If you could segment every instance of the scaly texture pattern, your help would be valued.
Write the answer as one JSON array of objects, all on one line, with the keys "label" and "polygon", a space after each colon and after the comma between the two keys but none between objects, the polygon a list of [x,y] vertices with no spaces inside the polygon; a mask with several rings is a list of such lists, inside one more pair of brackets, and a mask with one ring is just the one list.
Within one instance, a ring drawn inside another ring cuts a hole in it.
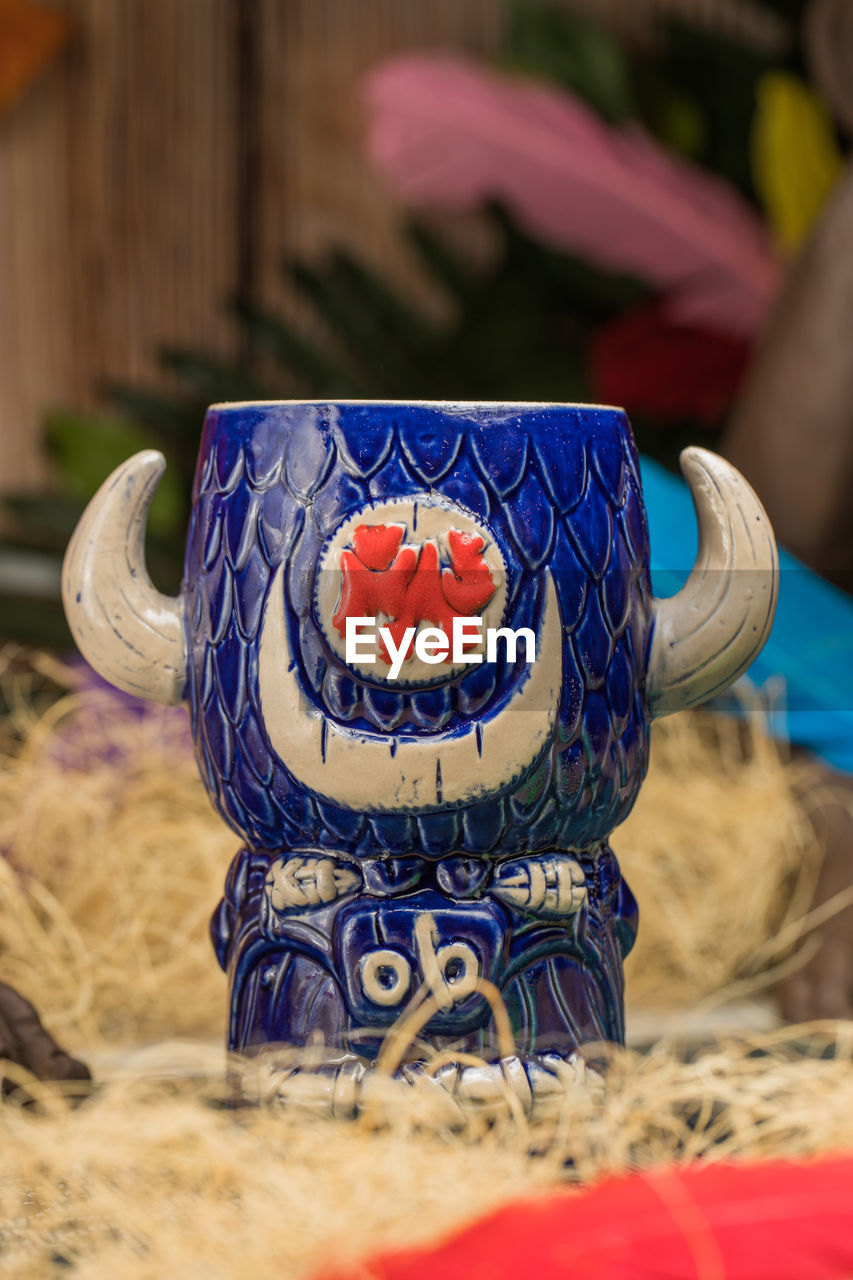
[{"label": "scaly texture pattern", "polygon": [[[310,847],[344,850],[360,857],[407,854],[439,857],[455,850],[473,855],[595,845],[627,815],[645,772],[648,748],[644,685],[649,608],[647,535],[633,444],[624,416],[616,410],[554,414],[546,407],[524,414],[444,407],[318,406],[211,411],[205,431],[186,565],[192,725],[200,768],[221,813],[253,848],[269,851]],[[275,571],[286,563],[285,606],[303,690],[325,716],[366,731],[424,737],[488,714],[521,677],[521,665],[484,664],[437,688],[413,694],[361,681],[331,652],[314,615],[313,582],[323,543],[342,521],[369,502],[422,494],[446,496],[484,521],[492,531],[509,568],[507,627],[536,626],[546,573],[554,574],[564,629],[562,696],[556,739],[535,772],[506,793],[457,810],[419,815],[373,816],[337,808],[302,790],[272,751],[263,725],[257,679],[257,649],[263,612]]]},{"label": "scaly texture pattern", "polygon": [[[504,994],[520,1054],[570,1054],[582,1042],[624,1039],[622,959],[636,932],[636,905],[605,842],[636,798],[647,765],[649,720],[644,689],[649,627],[648,541],[632,438],[622,411],[540,406],[344,404],[225,406],[210,410],[202,444],[185,572],[191,718],[199,765],[219,810],[248,843],[232,864],[224,898],[211,923],[214,945],[231,981],[230,1047],[238,1052],[268,1043],[302,1044],[319,1033],[326,1043],[371,1056],[378,1048],[376,1029],[393,1020],[410,985],[426,982],[430,958],[462,947],[478,980],[485,978]],[[294,671],[324,733],[343,723],[395,754],[401,739],[477,733],[509,701],[505,733],[515,732],[511,700],[529,676],[524,654],[487,663],[415,692],[358,677],[327,644],[317,591],[324,550],[345,519],[395,498],[424,504],[445,500],[486,527],[506,565],[505,626],[540,634],[549,574],[555,584],[562,624],[557,720],[536,757],[521,755],[511,781],[489,784],[469,803],[436,802],[432,809],[362,810],[332,802],[334,771],[321,774],[329,789],[321,795],[303,786],[274,749],[261,703],[259,656],[266,609],[285,609],[282,673]],[[575,851],[586,881],[586,903],[570,921],[550,922],[490,898],[482,859],[551,849]],[[264,885],[271,854],[320,849],[359,860],[365,889],[345,904],[325,898],[292,916],[269,911]],[[482,992],[474,989],[428,1019],[426,1041],[492,1057],[498,1052],[495,1025]],[[398,998],[383,999],[362,989],[365,957],[389,955],[407,967]],[[428,944],[412,936],[415,920],[428,921]],[[283,571],[283,603],[269,595]]]}]

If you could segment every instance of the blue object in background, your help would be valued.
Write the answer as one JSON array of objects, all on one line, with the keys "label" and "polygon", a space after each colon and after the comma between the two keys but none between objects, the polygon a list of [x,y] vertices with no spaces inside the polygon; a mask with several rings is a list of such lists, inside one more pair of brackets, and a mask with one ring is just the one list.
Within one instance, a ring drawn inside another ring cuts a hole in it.
[{"label": "blue object in background", "polygon": [[[818,576],[780,548],[780,589],[776,617],[768,642],[750,668],[747,678],[757,687],[768,686],[775,691],[769,721],[772,732],[812,751],[838,770],[853,773],[853,599]],[[687,483],[647,457],[641,458],[641,473],[650,534],[652,586],[654,596],[671,595],[682,586],[694,562],[697,549],[697,524]],[[778,696],[773,685],[781,685]]]}]

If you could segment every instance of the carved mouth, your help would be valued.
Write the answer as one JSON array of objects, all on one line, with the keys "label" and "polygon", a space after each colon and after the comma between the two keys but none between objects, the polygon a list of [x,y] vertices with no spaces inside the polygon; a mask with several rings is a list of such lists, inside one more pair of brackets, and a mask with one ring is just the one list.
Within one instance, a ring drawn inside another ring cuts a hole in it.
[{"label": "carved mouth", "polygon": [[502,683],[507,664],[503,654],[496,663],[473,665],[463,677],[450,677],[443,683],[415,689],[376,684],[363,680],[333,658],[329,661],[319,689],[319,699],[332,718],[342,723],[386,733],[397,733],[410,736],[453,728],[481,712],[487,706]]}]

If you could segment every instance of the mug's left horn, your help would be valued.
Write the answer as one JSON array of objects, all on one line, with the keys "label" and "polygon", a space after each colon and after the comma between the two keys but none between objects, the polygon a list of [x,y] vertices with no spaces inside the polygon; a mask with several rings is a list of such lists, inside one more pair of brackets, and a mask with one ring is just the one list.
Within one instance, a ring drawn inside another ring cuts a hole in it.
[{"label": "mug's left horn", "polygon": [[90,501],[70,541],[64,560],[62,579],[63,604],[71,632],[83,656],[100,675],[124,691],[164,704],[179,704],[183,700],[187,670],[182,599],[163,595],[152,585],[145,563],[145,537],[148,508],[166,465],[162,453],[149,449],[133,456],[113,472]]}]

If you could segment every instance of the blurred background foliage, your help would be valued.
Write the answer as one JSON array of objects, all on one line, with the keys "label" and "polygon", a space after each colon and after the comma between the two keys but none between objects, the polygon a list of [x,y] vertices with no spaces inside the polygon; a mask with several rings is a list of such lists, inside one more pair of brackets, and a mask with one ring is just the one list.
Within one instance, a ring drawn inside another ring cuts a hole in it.
[{"label": "blurred background foliage", "polygon": [[[427,217],[414,216],[406,229],[413,254],[448,304],[440,322],[412,303],[370,266],[339,250],[311,262],[289,259],[281,264],[287,284],[311,315],[310,327],[258,306],[250,296],[223,301],[240,336],[240,359],[229,363],[203,350],[168,348],[159,357],[172,376],[168,393],[130,384],[104,388],[110,413],[53,412],[44,427],[55,480],[49,492],[11,494],[1,499],[6,518],[0,552],[0,606],[6,635],[29,644],[69,644],[58,596],[59,567],[66,543],[89,497],[114,466],[139,448],[158,447],[167,457],[168,469],[151,511],[148,558],[156,585],[173,592],[179,585],[184,534],[201,423],[208,403],[249,399],[350,397],[620,401],[630,412],[641,449],[672,465],[684,442],[709,443],[725,417],[751,352],[748,338],[665,323],[650,285],[616,274],[530,238],[499,205],[486,209],[500,247],[487,266],[469,263]],[[782,255],[793,253],[807,234],[840,173],[846,144],[809,79],[801,38],[804,3],[778,0],[770,7],[789,20],[796,35],[783,57],[770,55],[683,22],[667,21],[663,39],[646,46],[625,42],[591,19],[538,0],[514,0],[497,68],[561,88],[619,130],[644,129],[667,150],[726,180],[759,211]]]}]

